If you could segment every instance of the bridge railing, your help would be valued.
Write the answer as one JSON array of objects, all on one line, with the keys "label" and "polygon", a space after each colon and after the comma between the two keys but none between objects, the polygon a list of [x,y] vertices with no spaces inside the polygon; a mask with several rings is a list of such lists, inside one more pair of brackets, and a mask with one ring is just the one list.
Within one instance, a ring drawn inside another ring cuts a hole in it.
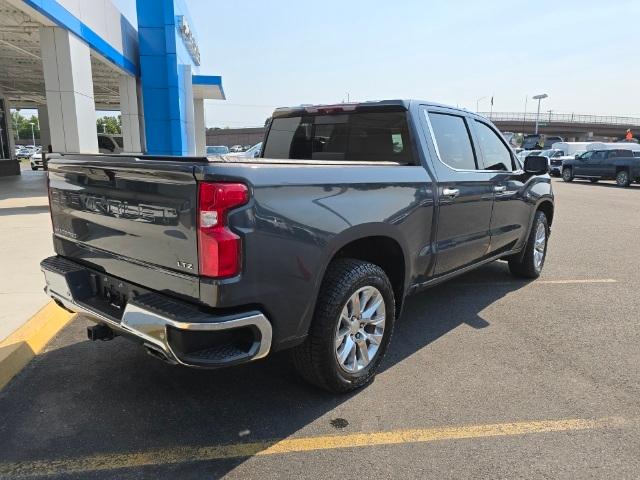
[{"label": "bridge railing", "polygon": [[[545,112],[540,114],[539,122],[544,124],[555,123],[571,123],[596,124],[617,125],[631,127],[636,126],[640,126],[640,118],[636,117],[612,116],[606,116],[590,115],[567,113],[551,113]],[[517,112],[479,112],[479,114],[493,121],[524,122],[535,122],[537,114],[534,112],[523,113]]]}]

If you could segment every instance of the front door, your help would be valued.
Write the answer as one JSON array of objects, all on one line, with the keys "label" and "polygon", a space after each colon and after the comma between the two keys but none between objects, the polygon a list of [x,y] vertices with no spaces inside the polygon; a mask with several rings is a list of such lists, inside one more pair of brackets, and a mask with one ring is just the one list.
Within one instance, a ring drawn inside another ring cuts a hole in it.
[{"label": "front door", "polygon": [[489,233],[493,200],[492,173],[482,171],[479,167],[480,161],[471,139],[469,123],[469,117],[459,111],[433,107],[423,108],[422,113],[428,132],[426,136],[430,147],[434,172],[437,179],[438,197],[438,222],[435,249],[436,258],[435,275],[442,275],[473,263],[486,255],[489,247],[490,237]]},{"label": "front door", "polygon": [[516,162],[513,153],[504,141],[502,136],[492,126],[480,119],[476,119],[472,121],[474,139],[479,151],[485,171],[492,173],[492,190],[494,194],[494,200],[490,231],[491,232],[490,253],[495,254],[513,249],[516,245],[526,234],[530,217],[530,207],[523,199],[524,183],[528,177],[524,173]]},{"label": "front door", "polygon": [[585,169],[586,171],[585,175],[596,177],[603,175],[603,165],[608,152],[605,151],[594,151],[593,154],[586,161]]},{"label": "front door", "polygon": [[580,156],[572,167],[573,169],[573,174],[576,176],[589,176],[589,168],[588,163],[591,158],[595,152],[593,151],[588,151]]}]

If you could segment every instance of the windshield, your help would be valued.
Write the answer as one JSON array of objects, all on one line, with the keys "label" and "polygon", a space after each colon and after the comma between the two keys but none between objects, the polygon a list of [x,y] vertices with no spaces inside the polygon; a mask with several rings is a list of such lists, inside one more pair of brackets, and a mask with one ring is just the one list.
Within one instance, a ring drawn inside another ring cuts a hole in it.
[{"label": "windshield", "polygon": [[208,146],[207,145],[206,150],[207,155],[221,155],[228,154],[229,152],[229,148],[225,146]]},{"label": "windshield", "polygon": [[413,163],[413,159],[406,112],[365,113],[347,113],[274,118],[264,146],[264,157],[278,159],[299,159],[345,161],[388,161],[402,163]]}]

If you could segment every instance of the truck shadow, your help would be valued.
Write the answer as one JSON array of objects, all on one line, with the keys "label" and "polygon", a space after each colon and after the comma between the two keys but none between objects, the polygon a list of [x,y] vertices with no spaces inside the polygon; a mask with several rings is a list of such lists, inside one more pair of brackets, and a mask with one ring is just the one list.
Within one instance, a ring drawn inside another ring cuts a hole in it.
[{"label": "truck shadow", "polygon": [[[77,319],[50,344],[48,352],[39,356],[0,393],[0,477],[9,476],[17,469],[31,475],[50,467],[50,473],[87,475],[96,466],[91,478],[140,478],[217,478],[229,472],[255,454],[279,440],[289,437],[312,423],[324,434],[338,433],[329,412],[362,392],[339,396],[321,391],[301,381],[288,361],[288,354],[282,351],[263,361],[230,369],[210,371],[170,367],[144,354],[141,349],[122,339],[101,343],[84,342],[85,320]],[[481,316],[482,310],[505,295],[527,284],[510,278],[505,263],[493,263],[462,277],[409,298],[403,317],[399,320],[392,344],[383,364],[383,371],[393,369],[396,364],[464,323],[478,329],[490,326]],[[186,447],[206,447],[261,442],[236,458],[211,455],[142,466],[114,460],[114,456],[153,451],[177,451]],[[97,456],[80,462],[55,462],[61,459],[82,459]],[[99,461],[105,454],[109,460]]]}]

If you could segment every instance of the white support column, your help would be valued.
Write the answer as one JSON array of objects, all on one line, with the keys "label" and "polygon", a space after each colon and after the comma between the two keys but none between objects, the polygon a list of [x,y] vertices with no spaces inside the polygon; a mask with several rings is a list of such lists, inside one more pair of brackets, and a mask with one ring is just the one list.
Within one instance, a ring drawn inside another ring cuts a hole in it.
[{"label": "white support column", "polygon": [[39,105],[38,108],[38,120],[40,132],[40,143],[44,152],[48,152],[48,146],[53,144],[51,142],[51,137],[49,124],[48,109],[46,105]]},{"label": "white support column", "polygon": [[51,142],[54,151],[68,153],[98,153],[96,122],[96,115],[91,64],[89,47],[67,30],[56,27],[40,27],[40,42],[43,64]]},{"label": "white support column", "polygon": [[136,78],[128,75],[121,75],[119,88],[120,94],[120,103],[122,126],[122,131],[124,147],[124,152],[131,153],[142,153],[141,128],[141,117],[139,113],[138,95],[138,91]]},{"label": "white support column", "polygon": [[204,156],[206,153],[206,129],[205,122],[204,99],[195,98],[194,101],[194,120],[195,138],[196,150],[195,154],[199,156]]},{"label": "white support column", "polygon": [[186,138],[187,155],[196,155],[195,121],[195,117],[194,106],[192,105],[190,100],[193,96],[192,73],[190,64],[183,67],[183,79],[184,95],[183,100],[185,103],[185,116],[184,120],[185,124],[184,126]]}]

